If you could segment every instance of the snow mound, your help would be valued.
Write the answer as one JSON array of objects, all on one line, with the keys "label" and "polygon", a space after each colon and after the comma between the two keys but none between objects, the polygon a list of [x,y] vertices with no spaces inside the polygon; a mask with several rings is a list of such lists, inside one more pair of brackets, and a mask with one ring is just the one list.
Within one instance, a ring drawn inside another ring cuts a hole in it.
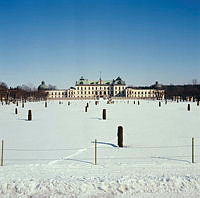
[{"label": "snow mound", "polygon": [[136,176],[132,177],[128,176],[117,178],[109,178],[99,177],[95,178],[77,177],[73,177],[65,178],[59,177],[52,179],[22,179],[14,180],[7,182],[0,182],[0,191],[1,197],[7,198],[8,197],[25,198],[29,197],[34,198],[38,198],[53,197],[57,198],[66,197],[119,197],[133,197],[138,196],[138,197],[154,195],[165,194],[176,193],[182,194],[182,196],[188,194],[196,196],[200,194],[200,177],[188,176],[160,176],[162,177],[143,175],[145,176]]}]

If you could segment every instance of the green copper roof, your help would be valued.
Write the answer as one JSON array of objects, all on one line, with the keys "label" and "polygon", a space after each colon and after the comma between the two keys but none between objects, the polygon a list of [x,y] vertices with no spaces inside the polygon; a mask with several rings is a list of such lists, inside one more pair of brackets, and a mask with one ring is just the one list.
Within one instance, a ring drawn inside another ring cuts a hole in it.
[{"label": "green copper roof", "polygon": [[125,81],[121,80],[121,79],[119,76],[116,80],[112,79],[114,80],[99,80],[97,81],[84,79],[82,76],[80,80],[76,82],[76,85],[101,85],[99,84],[104,85],[125,85]]},{"label": "green copper roof", "polygon": [[43,80],[42,83],[38,86],[38,90],[47,90],[49,88],[45,83]]}]

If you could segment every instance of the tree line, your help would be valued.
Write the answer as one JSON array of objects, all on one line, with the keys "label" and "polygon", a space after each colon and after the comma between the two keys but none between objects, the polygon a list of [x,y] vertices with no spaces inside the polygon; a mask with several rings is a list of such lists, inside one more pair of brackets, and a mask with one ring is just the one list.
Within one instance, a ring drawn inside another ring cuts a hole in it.
[{"label": "tree line", "polygon": [[21,100],[45,100],[48,94],[42,91],[38,91],[37,89],[32,89],[29,87],[24,85],[15,87],[15,88],[10,87],[10,89],[5,82],[0,82],[0,100],[3,101]]},{"label": "tree line", "polygon": [[200,84],[196,84],[192,85],[188,84],[189,85],[163,85],[162,88],[163,89],[165,90],[165,95],[166,99],[172,99],[175,95],[175,97],[179,97],[184,100],[186,100],[186,98],[190,97],[197,100],[200,100]]}]

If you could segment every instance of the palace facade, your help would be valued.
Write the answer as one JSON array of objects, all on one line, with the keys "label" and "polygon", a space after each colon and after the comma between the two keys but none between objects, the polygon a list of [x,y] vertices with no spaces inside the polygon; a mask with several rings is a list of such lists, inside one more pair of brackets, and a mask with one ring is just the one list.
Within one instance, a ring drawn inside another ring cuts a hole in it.
[{"label": "palace facade", "polygon": [[124,97],[125,95],[125,87],[126,89],[125,81],[123,81],[119,76],[117,79],[109,80],[103,80],[99,79],[98,81],[94,81],[86,79],[85,80],[82,76],[79,81],[76,82],[75,89],[76,90],[75,97],[82,98],[96,98],[103,97],[101,98],[120,97]]},{"label": "palace facade", "polygon": [[49,90],[47,84],[46,86],[43,80],[42,84],[38,87],[38,90],[44,91],[48,94],[47,97],[49,99],[65,99],[69,98],[73,99],[94,99],[105,98],[103,99],[110,98],[120,98],[141,99],[164,99],[165,92],[160,85],[159,87],[157,82],[154,87],[155,88],[144,88],[130,87],[126,86],[125,81],[123,80],[119,77],[115,79],[111,80],[102,80],[101,78],[98,80],[89,80],[82,77],[75,83],[75,87],[70,87],[69,89],[55,90]]},{"label": "palace facade", "polygon": [[126,90],[126,97],[132,99],[130,98],[137,99],[164,99],[165,93],[165,91],[161,89],[149,89],[151,88],[147,89],[148,88],[143,89],[139,88],[127,87]]}]

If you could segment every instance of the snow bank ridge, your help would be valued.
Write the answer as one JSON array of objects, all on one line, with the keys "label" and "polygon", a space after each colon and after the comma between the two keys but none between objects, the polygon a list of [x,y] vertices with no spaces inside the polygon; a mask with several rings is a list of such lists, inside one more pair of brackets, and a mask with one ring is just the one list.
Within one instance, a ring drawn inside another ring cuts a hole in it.
[{"label": "snow bank ridge", "polygon": [[160,177],[150,176],[140,176],[116,178],[99,178],[71,177],[66,179],[61,177],[54,179],[47,179],[39,180],[35,179],[25,180],[14,180],[9,182],[1,181],[0,184],[0,197],[6,198],[9,197],[17,197],[23,198],[28,197],[34,198],[43,197],[41,198],[50,197],[54,197],[58,198],[63,197],[93,197],[97,196],[106,197],[113,197],[119,195],[125,195],[129,196],[138,194],[143,193],[161,193],[170,192],[174,193],[185,192],[187,193],[192,192],[200,193],[200,177],[182,176],[164,176],[164,175]]}]

